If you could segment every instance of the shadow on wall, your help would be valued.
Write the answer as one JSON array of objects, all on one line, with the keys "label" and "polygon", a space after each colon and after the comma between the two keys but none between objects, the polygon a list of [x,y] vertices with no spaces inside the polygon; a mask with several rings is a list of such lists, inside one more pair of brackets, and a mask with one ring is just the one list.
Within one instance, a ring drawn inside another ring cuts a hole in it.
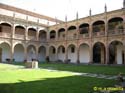
[{"label": "shadow on wall", "polygon": [[109,80],[93,78],[89,77],[75,76],[69,76],[69,77],[53,78],[45,78],[45,80],[41,80],[26,82],[22,80],[19,80],[20,83],[8,83],[0,84],[0,93],[94,93],[92,92],[87,92],[89,91],[93,91],[93,87],[96,86],[104,87],[105,86],[112,86],[114,81],[113,80]]}]

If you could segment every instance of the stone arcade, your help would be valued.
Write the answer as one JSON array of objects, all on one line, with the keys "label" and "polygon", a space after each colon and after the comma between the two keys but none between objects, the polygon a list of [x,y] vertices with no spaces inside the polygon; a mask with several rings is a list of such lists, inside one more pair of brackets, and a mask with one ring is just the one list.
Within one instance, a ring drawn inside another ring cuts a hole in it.
[{"label": "stone arcade", "polygon": [[[105,5],[105,9],[104,13],[99,14],[95,15],[91,15],[91,10],[89,16],[71,21],[65,21],[65,22],[35,13],[25,10],[6,5],[2,4],[0,4],[0,55],[0,62],[5,62],[9,60],[19,62],[23,62],[24,60],[28,60],[30,61],[34,59],[38,60],[39,62],[43,62],[48,55],[50,59],[50,61],[55,61],[60,60],[64,62],[69,59],[71,63],[85,63],[90,64],[88,63],[109,64],[125,64],[125,0],[124,0],[123,7],[124,8],[108,12],[106,7]],[[39,20],[45,20],[46,22],[47,23],[43,23]],[[50,23],[57,23],[54,25],[50,25]]]}]

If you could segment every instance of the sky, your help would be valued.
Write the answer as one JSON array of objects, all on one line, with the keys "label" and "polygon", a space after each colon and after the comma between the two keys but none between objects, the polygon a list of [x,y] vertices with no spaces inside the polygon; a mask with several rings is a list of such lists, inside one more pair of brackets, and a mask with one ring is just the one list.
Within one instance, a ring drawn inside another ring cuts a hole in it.
[{"label": "sky", "polygon": [[107,7],[107,10],[110,11],[122,8],[123,6],[123,0],[0,0],[0,3],[2,3],[14,6],[20,8],[35,12],[40,14],[55,18],[59,19],[64,21],[65,20],[65,16],[67,16],[67,19],[68,21],[76,19],[76,15],[77,11],[78,13],[79,18],[85,17],[89,15],[89,11],[91,7],[92,12],[92,16],[93,15],[101,13],[105,12],[104,11],[104,7],[106,3]]}]

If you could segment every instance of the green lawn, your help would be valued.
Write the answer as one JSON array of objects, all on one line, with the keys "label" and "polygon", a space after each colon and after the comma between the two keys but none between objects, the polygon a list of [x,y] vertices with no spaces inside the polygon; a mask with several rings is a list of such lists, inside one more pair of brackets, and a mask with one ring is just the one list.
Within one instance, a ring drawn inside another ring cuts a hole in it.
[{"label": "green lawn", "polygon": [[46,68],[51,68],[59,70],[68,71],[78,72],[89,73],[105,74],[108,75],[116,75],[120,72],[123,72],[121,73],[125,74],[125,66],[115,66],[101,65],[81,65],[67,64],[56,64],[52,63],[46,64],[48,63],[42,63],[44,64],[39,64],[39,67]]},{"label": "green lawn", "polygon": [[[88,91],[93,91],[93,87],[97,86],[98,87],[109,87],[114,86],[115,82],[116,84],[115,80],[113,80],[99,79],[90,77],[76,76],[71,73],[65,72],[54,71],[50,71],[43,69],[25,69],[19,68],[13,65],[4,64],[0,64],[0,93],[91,93]],[[53,67],[53,66],[61,68],[63,66],[65,69],[65,71],[68,66],[65,65],[65,64],[40,64],[40,67]],[[75,65],[69,65],[70,68],[71,67],[75,67]],[[76,66],[76,67],[75,70],[78,67],[83,67],[81,66]],[[93,93],[95,92],[90,92]],[[91,69],[91,66],[90,67]]]}]

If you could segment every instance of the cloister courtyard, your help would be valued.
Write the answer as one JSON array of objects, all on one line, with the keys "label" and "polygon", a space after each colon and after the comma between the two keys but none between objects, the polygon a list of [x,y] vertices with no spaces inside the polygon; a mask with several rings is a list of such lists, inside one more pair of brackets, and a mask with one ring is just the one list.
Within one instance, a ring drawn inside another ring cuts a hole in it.
[{"label": "cloister courtyard", "polygon": [[[122,85],[125,79],[125,0],[123,0],[123,4],[122,8],[116,10],[108,11],[107,9],[107,5],[105,4],[103,12],[98,14],[92,14],[92,10],[90,9],[86,17],[79,18],[78,12],[76,14],[76,18],[73,20],[67,20],[67,16],[62,20],[55,18],[49,17],[36,12],[23,9],[13,6],[1,3],[0,4],[0,93],[120,93],[124,93],[125,89]],[[118,80],[118,74],[121,75],[122,82]]]}]

